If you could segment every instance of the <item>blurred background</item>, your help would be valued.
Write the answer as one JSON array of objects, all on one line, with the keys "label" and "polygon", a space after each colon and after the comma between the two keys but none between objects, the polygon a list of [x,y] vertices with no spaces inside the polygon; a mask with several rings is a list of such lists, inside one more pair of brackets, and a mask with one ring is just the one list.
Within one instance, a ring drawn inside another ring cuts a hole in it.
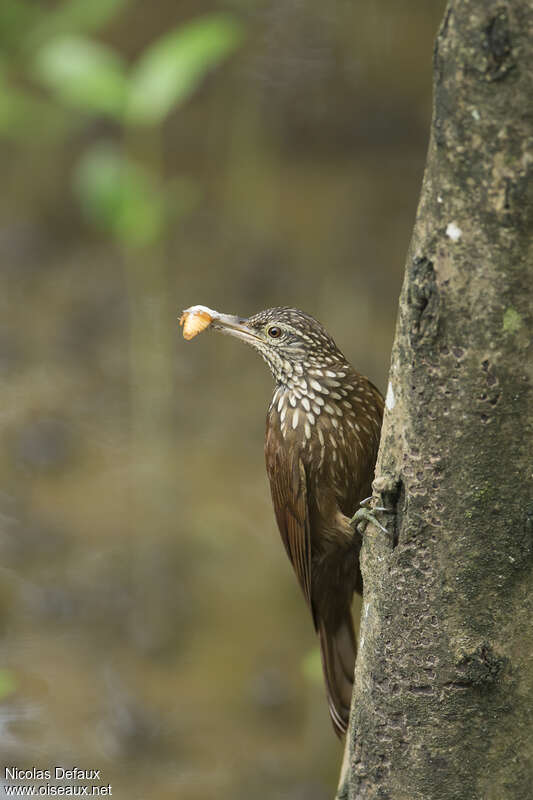
[{"label": "blurred background", "polygon": [[245,316],[272,305],[295,305],[321,319],[355,367],[385,389],[401,279],[423,170],[429,123],[432,45],[445,3],[422,0],[243,0],[176,2],[172,0],[3,0],[0,9],[0,379],[2,384],[0,474],[0,765],[95,768],[117,798],[324,800],[335,787],[342,750],[329,722],[311,620],[276,530],[263,461],[264,418],[273,387],[269,372],[255,353],[211,331],[186,344],[176,323],[181,308],[198,303]]}]

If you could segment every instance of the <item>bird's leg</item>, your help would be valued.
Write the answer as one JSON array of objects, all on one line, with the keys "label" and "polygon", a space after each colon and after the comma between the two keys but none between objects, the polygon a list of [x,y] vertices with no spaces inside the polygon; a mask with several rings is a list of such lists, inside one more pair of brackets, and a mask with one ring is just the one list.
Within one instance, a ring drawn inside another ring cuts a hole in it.
[{"label": "bird's leg", "polygon": [[387,529],[376,519],[375,512],[386,512],[390,510],[382,506],[377,506],[371,510],[367,508],[373,497],[371,496],[359,502],[361,506],[351,519],[349,523],[359,530],[362,523],[365,523],[365,527],[362,532],[366,529],[366,524],[371,523],[388,535]]}]

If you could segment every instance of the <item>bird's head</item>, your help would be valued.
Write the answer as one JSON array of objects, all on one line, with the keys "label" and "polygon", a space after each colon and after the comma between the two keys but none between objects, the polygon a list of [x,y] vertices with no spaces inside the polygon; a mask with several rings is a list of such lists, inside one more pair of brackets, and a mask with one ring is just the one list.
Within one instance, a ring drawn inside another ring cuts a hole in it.
[{"label": "bird's head", "polygon": [[321,324],[311,316],[297,309],[285,307],[277,307],[262,311],[246,319],[222,314],[212,323],[214,328],[241,340],[255,348],[267,363],[276,381],[282,383],[290,381],[291,377],[304,375],[310,369],[328,369],[345,361],[344,357],[337,347],[334,341]]}]

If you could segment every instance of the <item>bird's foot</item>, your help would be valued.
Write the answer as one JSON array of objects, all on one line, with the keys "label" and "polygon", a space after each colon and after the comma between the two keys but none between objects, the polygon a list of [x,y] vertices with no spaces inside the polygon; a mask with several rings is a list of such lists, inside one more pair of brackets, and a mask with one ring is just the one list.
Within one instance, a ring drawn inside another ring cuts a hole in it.
[{"label": "bird's foot", "polygon": [[[360,502],[361,508],[357,511],[351,519],[349,523],[363,534],[369,521],[383,532],[388,534],[387,530],[378,520],[375,515],[375,512],[389,512],[390,510],[382,506],[378,506],[371,509],[366,508],[371,501],[373,496],[371,496]],[[365,526],[361,531],[361,525]]]}]

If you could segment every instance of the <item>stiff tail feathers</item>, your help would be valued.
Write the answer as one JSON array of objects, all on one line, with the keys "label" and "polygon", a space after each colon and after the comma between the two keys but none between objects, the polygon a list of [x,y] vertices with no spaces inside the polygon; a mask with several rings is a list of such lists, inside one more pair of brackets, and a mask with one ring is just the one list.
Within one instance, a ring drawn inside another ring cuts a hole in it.
[{"label": "stiff tail feathers", "polygon": [[339,737],[345,734],[348,724],[354,676],[357,647],[351,613],[348,608],[343,618],[335,626],[320,619],[317,626],[330,715],[335,731]]}]

